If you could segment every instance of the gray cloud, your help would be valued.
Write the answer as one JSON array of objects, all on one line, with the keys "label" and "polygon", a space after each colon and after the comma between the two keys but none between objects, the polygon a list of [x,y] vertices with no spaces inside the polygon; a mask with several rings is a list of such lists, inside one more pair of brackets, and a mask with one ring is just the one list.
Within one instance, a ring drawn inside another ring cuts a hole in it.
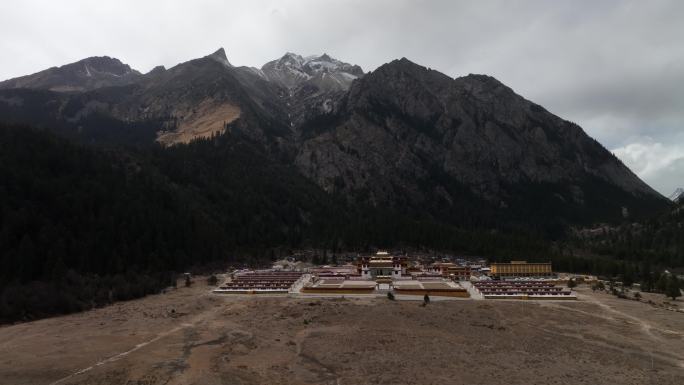
[{"label": "gray cloud", "polygon": [[326,53],[370,70],[395,58],[405,57],[454,77],[476,72],[493,75],[522,95],[575,122],[619,156],[642,177],[665,195],[675,186],[684,185],[680,161],[664,165],[644,156],[632,157],[636,148],[648,148],[657,153],[664,148],[684,148],[684,138],[680,133],[684,124],[684,68],[684,1],[535,1],[409,1],[405,0],[349,1],[293,0],[281,1],[215,1],[211,0],[148,2],[121,0],[114,2],[28,0],[0,3],[0,50],[4,59],[0,64],[0,78],[10,78],[95,55],[115,56],[144,72],[161,63],[168,67],[225,46],[232,64],[258,66],[289,51],[305,54]]},{"label": "gray cloud", "polygon": [[684,133],[673,135],[673,140],[665,143],[656,141],[649,137],[640,137],[626,145],[615,149],[614,152],[628,166],[636,173],[641,176],[643,180],[653,186],[658,186],[663,193],[668,195],[674,191],[677,187],[681,187],[684,180]]}]

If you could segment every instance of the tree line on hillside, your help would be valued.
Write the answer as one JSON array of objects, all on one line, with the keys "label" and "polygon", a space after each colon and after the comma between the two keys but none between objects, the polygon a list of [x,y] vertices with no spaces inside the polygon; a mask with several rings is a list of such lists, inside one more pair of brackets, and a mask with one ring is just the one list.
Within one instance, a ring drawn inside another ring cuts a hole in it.
[{"label": "tree line on hillside", "polygon": [[587,248],[592,254],[613,256],[619,259],[635,261],[647,260],[655,264],[666,266],[684,266],[684,232],[682,228],[684,217],[680,206],[672,212],[648,221],[633,223],[625,223],[616,227],[605,227],[599,230],[599,233],[592,236],[584,236],[574,239],[575,245]]},{"label": "tree line on hillside", "polygon": [[[625,277],[628,282],[644,282],[650,286],[649,282],[654,281],[653,274],[657,274],[667,269],[676,269],[684,267],[684,202],[680,202],[667,212],[659,215],[655,214],[653,219],[636,222],[626,220],[622,223],[616,226],[603,225],[590,231],[574,231],[564,242],[568,254],[575,250],[581,250],[587,255],[591,256],[589,263],[597,263],[601,261],[608,261],[614,265],[610,271],[602,271],[603,275],[620,276]],[[583,266],[582,270],[593,271],[601,270],[588,266]]]},{"label": "tree line on hillside", "polygon": [[[682,290],[684,287],[684,282],[674,274],[667,272],[661,273],[653,273],[646,275],[639,287],[640,291],[634,292],[632,298],[628,297],[627,292],[633,286],[633,282],[627,281],[617,282],[612,278],[608,280],[607,287],[603,280],[599,280],[591,284],[592,291],[605,290],[619,298],[628,299],[641,300],[642,296],[640,292],[660,293],[673,300],[682,296]],[[573,288],[577,286],[577,282],[573,279],[568,280],[568,287]]]},{"label": "tree line on hillside", "polygon": [[423,217],[405,215],[395,210],[372,207],[351,206],[343,199],[327,194],[290,167],[274,163],[258,148],[247,142],[223,136],[169,148],[104,148],[75,143],[42,130],[13,126],[0,126],[0,265],[0,320],[9,321],[36,318],[84,309],[155,292],[175,283],[174,274],[190,268],[217,262],[248,265],[263,264],[281,255],[284,248],[356,249],[360,250],[404,244],[411,246],[463,250],[471,248],[481,253],[502,253],[510,249],[544,254],[547,245],[534,238],[467,230]]},{"label": "tree line on hillside", "polygon": [[98,147],[75,143],[42,130],[19,126],[0,125],[0,266],[0,321],[25,320],[86,309],[155,292],[174,284],[178,273],[209,264],[262,265],[285,254],[288,249],[316,248],[338,254],[340,250],[366,252],[377,248],[400,247],[441,250],[508,259],[551,260],[559,270],[618,275],[639,267],[629,259],[579,257],[556,247],[541,223],[525,223],[491,213],[483,220],[476,210],[458,204],[448,216],[439,216],[430,211],[350,203],[348,198],[326,193],[287,164],[275,162],[258,146],[246,140],[224,135],[168,148]]}]

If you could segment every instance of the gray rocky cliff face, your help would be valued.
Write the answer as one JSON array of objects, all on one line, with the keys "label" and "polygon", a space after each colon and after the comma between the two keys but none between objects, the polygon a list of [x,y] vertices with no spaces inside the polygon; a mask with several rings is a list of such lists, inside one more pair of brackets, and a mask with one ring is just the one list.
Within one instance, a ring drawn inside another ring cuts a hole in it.
[{"label": "gray rocky cliff face", "polygon": [[676,203],[678,203],[683,200],[684,194],[684,188],[680,187],[678,187],[675,191],[668,196],[668,199]]},{"label": "gray rocky cliff face", "polygon": [[279,59],[271,61],[263,65],[261,70],[266,77],[271,81],[287,89],[294,89],[306,84],[311,85],[315,85],[322,90],[326,91],[335,89],[340,90],[347,90],[354,79],[362,77],[364,73],[359,66],[343,62],[333,58],[326,54],[303,57],[293,53],[287,53]]},{"label": "gray rocky cliff face", "polygon": [[354,81],[364,76],[362,69],[358,66],[343,62],[333,58],[326,54],[306,57],[291,53],[286,53],[282,58],[266,63],[260,70],[270,82],[279,85],[281,89],[278,96],[287,116],[287,123],[294,132],[298,133],[300,127],[309,121],[322,115],[329,115],[339,109],[340,102]]},{"label": "gray rocky cliff face", "polygon": [[344,108],[337,113],[339,118],[302,143],[296,162],[301,171],[328,191],[369,193],[371,201],[394,201],[398,195],[415,202],[423,202],[439,195],[447,201],[457,200],[462,191],[449,188],[450,184],[464,185],[476,195],[488,201],[506,203],[514,193],[509,189],[511,185],[543,183],[566,186],[569,198],[581,204],[585,194],[583,185],[594,178],[636,196],[643,196],[659,199],[659,195],[575,124],[561,119],[535,104],[521,97],[495,79],[484,75],[471,75],[455,79],[402,59],[385,65],[354,83],[346,96]]},{"label": "gray rocky cliff face", "polygon": [[[521,217],[534,210],[558,210],[557,215],[575,220],[600,219],[627,208],[632,212],[666,204],[665,199],[634,175],[627,167],[575,124],[562,119],[522,97],[496,79],[485,75],[470,75],[454,79],[404,59],[392,61],[365,75],[360,67],[324,55],[305,57],[290,53],[259,68],[232,66],[222,48],[213,54],[168,68],[159,67],[142,76],[114,58],[93,58],[55,69],[0,84],[0,116],[27,116],[41,124],[55,120],[80,129],[92,114],[105,115],[129,125],[141,122],[156,130],[157,140],[168,146],[222,133],[244,137],[268,149],[277,161],[291,164],[328,193],[341,194],[351,201],[394,207],[411,207],[417,212],[456,214],[454,208],[467,206],[511,212]],[[49,89],[66,84],[76,84],[84,90],[71,93],[38,92],[35,88]],[[87,67],[91,78],[121,78],[121,83],[79,81],[82,69]],[[73,73],[76,79],[69,83],[54,73]],[[30,107],[33,99],[49,109]]]}]

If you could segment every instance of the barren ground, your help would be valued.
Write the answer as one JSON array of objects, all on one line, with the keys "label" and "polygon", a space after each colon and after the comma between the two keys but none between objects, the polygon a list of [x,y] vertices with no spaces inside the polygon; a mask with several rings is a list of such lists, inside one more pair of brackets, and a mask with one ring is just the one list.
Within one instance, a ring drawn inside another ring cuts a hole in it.
[{"label": "barren ground", "polygon": [[195,139],[202,138],[209,138],[215,134],[225,132],[225,125],[234,121],[240,117],[241,111],[237,106],[229,103],[218,104],[211,99],[207,99],[189,109],[182,109],[175,113],[185,116],[177,130],[163,133],[158,136],[157,140],[164,145],[169,145],[181,143],[188,143]]},{"label": "barren ground", "polygon": [[435,301],[424,308],[417,302],[380,299],[313,299],[210,295],[208,286],[200,285],[88,312],[0,328],[0,384],[392,384],[684,384],[684,314],[579,288],[580,300],[563,302],[507,301]]}]

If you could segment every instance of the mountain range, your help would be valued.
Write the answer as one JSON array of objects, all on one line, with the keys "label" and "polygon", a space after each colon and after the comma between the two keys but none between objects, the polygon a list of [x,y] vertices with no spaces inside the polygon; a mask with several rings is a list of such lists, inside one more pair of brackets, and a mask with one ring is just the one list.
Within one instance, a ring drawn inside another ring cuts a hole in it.
[{"label": "mountain range", "polygon": [[[143,75],[115,58],[94,57],[0,83],[0,121],[49,128],[72,139],[88,143],[130,146],[173,146],[222,135],[248,141],[264,149],[274,163],[290,165],[325,192],[345,196],[348,201],[396,209],[411,215],[423,214],[448,223],[462,223],[464,214],[485,218],[486,227],[503,217],[530,222],[553,216],[561,225],[620,220],[625,211],[638,218],[667,206],[667,200],[642,181],[619,160],[580,128],[521,96],[493,77],[473,74],[454,78],[404,59],[394,60],[366,74],[361,68],[326,55],[304,57],[291,52],[258,68],[232,65],[222,48],[209,55],[167,68],[160,66]],[[480,214],[469,213],[476,206]]]},{"label": "mountain range", "polygon": [[[305,56],[289,53],[258,68],[232,65],[222,48],[214,53],[167,68],[160,66],[144,74],[111,57],[94,57],[0,83],[0,267],[0,323],[70,312],[157,292],[176,280],[174,272],[187,271],[194,266],[259,266],[303,248],[340,255],[383,248],[439,251],[488,257],[494,260],[518,259],[552,261],[556,270],[613,276],[624,275],[642,263],[658,268],[684,265],[681,242],[682,208],[654,191],[578,125],[558,117],[490,76],[471,74],[456,79],[403,58],[391,61],[370,72],[327,55]],[[599,223],[589,237],[577,229]]]}]

